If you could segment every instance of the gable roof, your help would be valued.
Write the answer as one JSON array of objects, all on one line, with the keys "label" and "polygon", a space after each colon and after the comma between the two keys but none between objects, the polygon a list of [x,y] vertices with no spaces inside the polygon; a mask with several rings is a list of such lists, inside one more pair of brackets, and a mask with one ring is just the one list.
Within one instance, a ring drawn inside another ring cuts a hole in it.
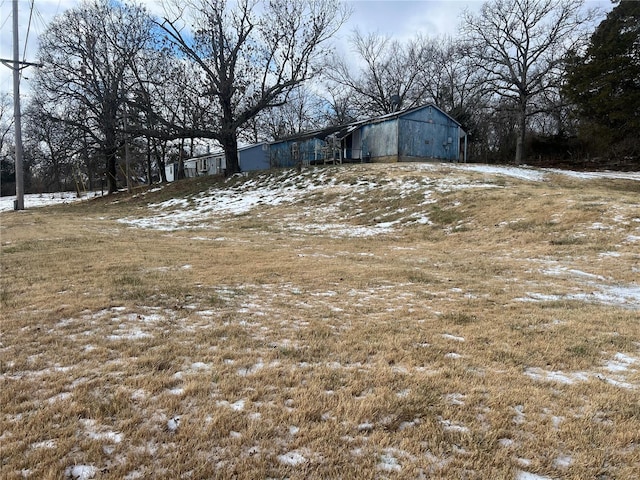
[{"label": "gable roof", "polygon": [[422,105],[408,108],[369,119],[363,121],[363,124],[370,124],[377,123],[397,118],[426,108],[432,108],[436,110],[446,117],[453,121],[456,125],[460,126],[461,124],[456,120],[433,103],[430,103]]},{"label": "gable roof", "polygon": [[384,122],[389,120],[396,119],[408,114],[427,108],[433,108],[454,122],[456,125],[461,126],[460,123],[441,109],[432,103],[411,107],[393,112],[387,114],[358,121],[342,125],[304,132],[286,137],[281,139],[270,142],[271,145],[290,141],[311,139],[316,138],[323,140],[328,136],[335,135],[337,139],[342,139],[346,137],[351,133],[362,126],[367,125]]}]

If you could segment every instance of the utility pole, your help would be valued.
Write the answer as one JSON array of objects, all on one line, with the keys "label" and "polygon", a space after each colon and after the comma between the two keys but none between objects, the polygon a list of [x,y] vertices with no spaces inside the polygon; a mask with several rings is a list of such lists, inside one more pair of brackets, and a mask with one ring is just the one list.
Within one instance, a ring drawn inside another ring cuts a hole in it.
[{"label": "utility pole", "polygon": [[14,121],[15,147],[15,165],[16,187],[16,193],[15,210],[24,210],[24,189],[23,166],[23,153],[21,123],[20,96],[20,71],[27,66],[38,66],[40,65],[28,62],[21,62],[19,56],[19,36],[18,13],[18,0],[13,0],[12,4],[13,8],[13,60],[0,59],[1,62],[13,70]]},{"label": "utility pole", "polygon": [[24,210],[24,189],[23,166],[23,154],[21,124],[20,95],[20,77],[18,19],[18,0],[13,0],[13,81],[14,103],[14,121],[15,143],[15,165],[16,187],[16,195],[15,210]]}]

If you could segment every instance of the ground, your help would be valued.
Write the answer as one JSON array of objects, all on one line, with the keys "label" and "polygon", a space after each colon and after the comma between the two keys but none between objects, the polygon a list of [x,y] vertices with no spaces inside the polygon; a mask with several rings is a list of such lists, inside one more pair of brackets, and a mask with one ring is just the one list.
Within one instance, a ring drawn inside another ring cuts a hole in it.
[{"label": "ground", "polygon": [[640,284],[640,175],[631,173],[575,173],[541,169],[437,164],[339,166],[269,173],[226,180],[195,179],[136,193],[0,214],[2,336],[0,340],[0,434],[2,478],[476,478],[532,479],[637,478],[640,474]]}]

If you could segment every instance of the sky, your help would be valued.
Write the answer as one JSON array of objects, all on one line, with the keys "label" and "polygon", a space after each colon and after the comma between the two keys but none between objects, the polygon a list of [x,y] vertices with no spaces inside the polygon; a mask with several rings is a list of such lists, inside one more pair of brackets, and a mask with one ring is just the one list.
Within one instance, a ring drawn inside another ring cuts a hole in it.
[{"label": "sky", "polygon": [[[456,36],[460,14],[466,9],[478,12],[483,2],[480,0],[346,0],[351,7],[353,14],[335,38],[342,48],[346,45],[350,34],[356,28],[363,32],[375,32],[401,40],[405,40],[419,33],[430,36],[449,35]],[[37,52],[37,36],[45,30],[48,23],[57,15],[78,4],[79,0],[34,0],[34,12],[30,23],[31,0],[18,0],[19,12],[19,30],[21,58],[23,56],[25,40],[29,36],[24,57],[27,61],[35,60]],[[12,0],[0,0],[0,58],[9,59],[13,58],[12,41]],[[0,64],[0,94],[12,92],[12,73],[8,67]],[[613,7],[609,0],[587,0],[587,6],[597,6],[609,12]],[[160,0],[143,0],[151,12],[160,14],[162,9]],[[29,68],[22,73],[26,79],[21,82],[21,91],[28,92]]]}]

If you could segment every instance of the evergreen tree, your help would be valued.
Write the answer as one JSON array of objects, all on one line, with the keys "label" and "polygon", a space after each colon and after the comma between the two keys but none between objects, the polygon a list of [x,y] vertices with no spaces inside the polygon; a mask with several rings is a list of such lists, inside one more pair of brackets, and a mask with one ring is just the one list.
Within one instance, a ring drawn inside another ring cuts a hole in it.
[{"label": "evergreen tree", "polygon": [[638,154],[640,149],[640,140],[638,136],[640,129],[640,1],[622,0],[614,8],[600,24],[592,36],[587,51],[582,55],[575,55],[568,60],[566,82],[564,90],[567,97],[576,105],[581,125],[581,134],[600,150],[616,153]]}]

